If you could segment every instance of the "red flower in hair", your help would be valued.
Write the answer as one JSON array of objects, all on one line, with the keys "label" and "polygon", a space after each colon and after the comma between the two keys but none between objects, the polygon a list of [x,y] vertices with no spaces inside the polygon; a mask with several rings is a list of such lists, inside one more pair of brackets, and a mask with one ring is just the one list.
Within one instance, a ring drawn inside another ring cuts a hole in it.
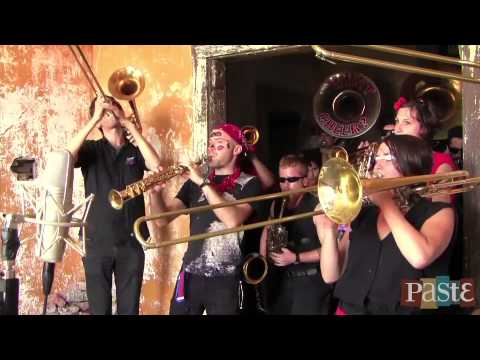
[{"label": "red flower in hair", "polygon": [[408,102],[406,98],[402,96],[396,101],[393,107],[394,107],[395,111],[399,112],[398,111],[402,106]]}]

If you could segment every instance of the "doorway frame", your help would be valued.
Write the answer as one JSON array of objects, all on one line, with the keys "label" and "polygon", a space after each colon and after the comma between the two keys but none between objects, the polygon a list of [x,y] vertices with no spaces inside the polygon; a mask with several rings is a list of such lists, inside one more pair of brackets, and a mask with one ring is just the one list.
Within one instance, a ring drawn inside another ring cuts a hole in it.
[{"label": "doorway frame", "polygon": [[206,153],[209,131],[215,126],[226,122],[226,116],[227,112],[226,101],[225,60],[234,58],[242,60],[260,56],[271,56],[304,52],[310,49],[313,57],[314,52],[310,45],[198,45],[192,47],[192,51],[194,70],[193,109],[192,134],[193,152],[196,157],[200,157]]}]

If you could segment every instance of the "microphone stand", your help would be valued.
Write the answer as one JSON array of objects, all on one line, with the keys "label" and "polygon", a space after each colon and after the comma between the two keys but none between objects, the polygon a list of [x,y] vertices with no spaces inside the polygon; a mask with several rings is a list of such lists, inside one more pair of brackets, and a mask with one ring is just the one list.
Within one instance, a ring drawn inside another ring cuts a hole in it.
[{"label": "microphone stand", "polygon": [[51,291],[52,286],[54,277],[55,265],[55,263],[45,262],[44,263],[42,273],[42,280],[44,299],[43,310],[42,315],[46,315],[47,305],[48,301],[48,297]]},{"label": "microphone stand", "polygon": [[[20,242],[18,234],[18,224],[23,222],[23,216],[14,214],[4,214],[0,213],[0,217],[5,220],[1,233],[1,239],[0,258],[5,266],[5,274],[0,277],[0,315],[18,315],[19,291],[19,279],[15,277],[15,262],[17,253],[20,246]],[[42,276],[43,292],[45,296],[42,315],[46,314],[48,295],[50,294],[54,277],[55,263],[44,262]]]},{"label": "microphone stand", "polygon": [[5,222],[1,234],[1,259],[5,266],[5,274],[0,277],[0,315],[18,315],[19,285],[19,281],[15,276],[15,260],[20,244],[17,225],[22,220],[18,215],[12,214],[1,214],[1,217],[5,219]]}]

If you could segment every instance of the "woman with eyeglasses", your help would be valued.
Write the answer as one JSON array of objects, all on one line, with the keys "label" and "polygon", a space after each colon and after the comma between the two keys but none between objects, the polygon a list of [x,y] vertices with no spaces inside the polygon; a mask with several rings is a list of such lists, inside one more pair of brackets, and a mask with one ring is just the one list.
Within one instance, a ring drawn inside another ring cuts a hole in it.
[{"label": "woman with eyeglasses", "polygon": [[[394,133],[400,135],[410,135],[424,139],[427,143],[431,144],[434,132],[440,125],[434,106],[431,102],[423,98],[419,98],[409,101],[402,96],[394,105],[396,113]],[[446,173],[457,169],[450,154],[433,151],[433,162],[431,174]],[[438,201],[449,202],[454,198],[448,195],[438,195],[432,199]]]},{"label": "woman with eyeglasses", "polygon": [[[311,218],[288,222],[283,224],[288,234],[288,240],[287,245],[276,252],[267,251],[267,244],[268,228],[264,228],[261,239],[260,252],[263,256],[268,256],[269,260],[273,263],[269,270],[275,274],[274,278],[278,283],[278,287],[267,284],[270,289],[268,302],[271,313],[284,315],[297,314],[328,314],[330,307],[331,289],[323,280],[320,275],[319,262],[320,258],[319,253],[320,246],[318,242],[315,227]],[[279,179],[281,191],[285,191],[305,188],[307,184],[308,165],[304,157],[295,155],[286,155],[281,158],[279,164]],[[288,195],[283,206],[283,217],[313,211],[319,200],[311,193],[297,193]],[[278,218],[282,210],[282,199],[272,202],[271,217]],[[272,279],[267,277],[267,281]]]},{"label": "woman with eyeglasses", "polygon": [[[393,196],[393,191],[385,191],[368,196],[374,206],[364,207],[351,225],[351,230],[337,243],[337,225],[324,215],[314,216],[314,221],[322,248],[320,259],[321,274],[326,283],[336,283],[334,296],[339,299],[337,314],[409,314],[418,313],[420,309],[414,306],[407,306],[401,302],[402,291],[401,284],[402,280],[418,280],[447,274],[451,254],[455,215],[450,204],[443,202],[433,202],[429,199],[412,195],[409,207],[400,206]],[[378,149],[373,172],[377,178],[391,178],[429,174],[432,166],[432,153],[430,147],[421,139],[407,135],[392,135],[383,140]]]}]

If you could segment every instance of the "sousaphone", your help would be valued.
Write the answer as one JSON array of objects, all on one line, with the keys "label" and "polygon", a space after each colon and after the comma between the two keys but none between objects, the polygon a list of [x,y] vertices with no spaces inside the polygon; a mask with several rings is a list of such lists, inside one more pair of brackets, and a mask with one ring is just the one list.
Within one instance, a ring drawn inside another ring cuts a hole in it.
[{"label": "sousaphone", "polygon": [[339,138],[352,138],[360,136],[369,131],[375,124],[379,116],[381,107],[381,99],[379,90],[375,83],[363,74],[356,72],[341,72],[329,76],[320,86],[315,95],[313,100],[314,116],[317,123],[323,131],[332,136]]},{"label": "sousaphone", "polygon": [[461,107],[461,82],[458,80],[438,78],[418,75],[414,74],[406,78],[401,88],[400,95],[410,100],[421,97],[431,102],[435,107],[442,127],[448,127],[446,123],[450,123],[460,111]]}]

